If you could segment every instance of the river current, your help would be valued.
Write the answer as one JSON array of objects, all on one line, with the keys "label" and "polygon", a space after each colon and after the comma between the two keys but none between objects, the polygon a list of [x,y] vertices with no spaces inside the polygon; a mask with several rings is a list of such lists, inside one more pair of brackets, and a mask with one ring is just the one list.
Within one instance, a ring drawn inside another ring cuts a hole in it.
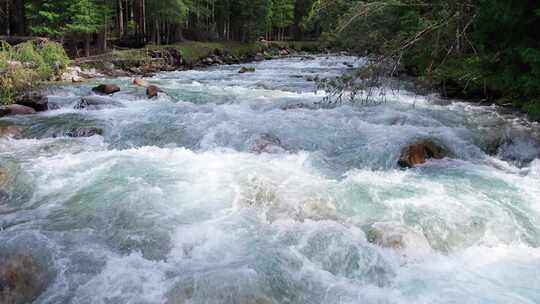
[{"label": "river current", "polygon": [[[389,91],[386,103],[375,107],[345,104],[331,108],[318,107],[324,92],[317,92],[312,76],[335,77],[364,62],[353,57],[321,56],[314,58],[288,58],[251,64],[257,71],[239,75],[240,66],[223,66],[200,70],[162,73],[146,80],[168,92],[148,101],[144,89],[131,84],[131,79],[99,80],[118,84],[123,90],[105,99],[108,106],[95,110],[75,109],[81,97],[91,95],[94,83],[48,88],[49,101],[58,108],[38,115],[0,118],[0,124],[25,126],[24,139],[0,139],[0,165],[7,175],[0,197],[0,255],[30,255],[45,269],[47,286],[34,303],[168,303],[369,303],[540,303],[540,145],[539,126],[491,107],[439,100],[436,96],[419,96],[405,90]],[[406,171],[396,166],[403,147],[421,139],[435,140],[450,151],[450,156]],[[67,138],[65,131],[83,126],[103,129],[102,134],[86,138]]]}]

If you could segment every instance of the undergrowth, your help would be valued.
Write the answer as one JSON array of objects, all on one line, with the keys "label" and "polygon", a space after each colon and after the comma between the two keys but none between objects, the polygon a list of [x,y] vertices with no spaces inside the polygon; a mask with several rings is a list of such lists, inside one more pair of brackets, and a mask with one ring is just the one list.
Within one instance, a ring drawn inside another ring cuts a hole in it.
[{"label": "undergrowth", "polygon": [[16,96],[24,92],[37,86],[40,82],[48,80],[61,73],[69,65],[69,59],[63,47],[58,43],[46,41],[30,41],[14,46],[12,46],[5,42],[1,41],[0,44],[0,104],[10,104]]}]

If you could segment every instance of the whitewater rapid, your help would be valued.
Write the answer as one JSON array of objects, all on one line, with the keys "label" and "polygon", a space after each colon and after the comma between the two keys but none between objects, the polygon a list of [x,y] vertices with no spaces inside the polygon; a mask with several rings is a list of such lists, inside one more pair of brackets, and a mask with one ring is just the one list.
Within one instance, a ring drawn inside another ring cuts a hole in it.
[{"label": "whitewater rapid", "polygon": [[[79,98],[90,95],[93,83],[49,88],[48,98],[58,109],[33,116],[0,118],[0,125],[25,126],[24,140],[0,139],[0,166],[8,175],[0,200],[0,255],[31,255],[46,271],[48,285],[34,303],[330,303],[540,303],[540,126],[490,107],[483,107],[455,101],[448,104],[434,96],[419,96],[404,90],[388,92],[386,104],[375,106],[342,105],[331,109],[318,107],[324,93],[318,92],[312,76],[334,77],[364,63],[360,58],[337,56],[312,58],[291,58],[254,63],[255,73],[238,74],[239,66],[222,66],[201,70],[163,73],[145,80],[167,91],[156,100],[146,100],[144,89],[131,85],[131,79],[99,80],[118,84],[123,91],[107,98],[115,105],[98,111],[75,110]],[[402,148],[420,139],[435,139],[449,150],[452,156],[409,170],[400,170],[397,164]],[[103,128],[103,134],[85,138],[66,138],[61,133],[78,126]]]}]

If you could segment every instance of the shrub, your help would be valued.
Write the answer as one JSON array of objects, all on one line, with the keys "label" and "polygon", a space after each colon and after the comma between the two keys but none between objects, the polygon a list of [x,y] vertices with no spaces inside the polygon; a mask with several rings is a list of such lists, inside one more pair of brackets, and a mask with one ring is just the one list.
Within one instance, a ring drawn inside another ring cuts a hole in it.
[{"label": "shrub", "polygon": [[68,67],[69,63],[69,59],[63,47],[58,43],[50,42],[45,44],[39,49],[39,53],[42,57],[45,63],[46,64],[55,70],[55,73],[57,69],[63,70]]},{"label": "shrub", "polygon": [[32,42],[26,42],[16,46],[12,46],[5,42],[0,41],[0,103],[8,104],[15,96],[28,89],[34,87],[42,81],[48,80],[53,76],[62,72],[69,65],[69,59],[63,48],[60,44],[52,42],[42,42],[38,43]]},{"label": "shrub", "polygon": [[525,105],[524,108],[524,109],[527,113],[530,119],[536,121],[540,121],[540,101],[535,101],[537,102],[531,102]]}]

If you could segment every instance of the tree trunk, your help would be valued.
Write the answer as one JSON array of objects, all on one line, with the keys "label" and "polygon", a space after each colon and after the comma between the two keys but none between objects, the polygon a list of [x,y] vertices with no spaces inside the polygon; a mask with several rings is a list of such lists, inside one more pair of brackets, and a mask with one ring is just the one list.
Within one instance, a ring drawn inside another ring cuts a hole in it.
[{"label": "tree trunk", "polygon": [[156,39],[156,43],[157,45],[161,45],[161,37],[160,24],[159,20],[156,19],[155,22]]},{"label": "tree trunk", "polygon": [[5,23],[6,29],[6,35],[9,36],[11,35],[11,24],[10,4],[10,0],[7,0],[6,3],[5,13],[6,17]]},{"label": "tree trunk", "polygon": [[85,49],[85,56],[88,57],[90,56],[90,50],[91,36],[90,34],[86,34]]},{"label": "tree trunk", "polygon": [[143,43],[146,43],[146,13],[145,0],[141,0],[141,31],[143,38]]},{"label": "tree trunk", "polygon": [[124,17],[123,4],[123,0],[118,0],[118,26],[117,24],[118,28],[119,35],[121,38],[124,34]]},{"label": "tree trunk", "polygon": [[11,35],[15,34],[21,36],[26,35],[26,26],[25,9],[24,4],[22,0],[7,0],[12,1],[12,5],[10,7],[11,16],[10,20],[11,24],[8,26],[12,26],[10,33]]}]

